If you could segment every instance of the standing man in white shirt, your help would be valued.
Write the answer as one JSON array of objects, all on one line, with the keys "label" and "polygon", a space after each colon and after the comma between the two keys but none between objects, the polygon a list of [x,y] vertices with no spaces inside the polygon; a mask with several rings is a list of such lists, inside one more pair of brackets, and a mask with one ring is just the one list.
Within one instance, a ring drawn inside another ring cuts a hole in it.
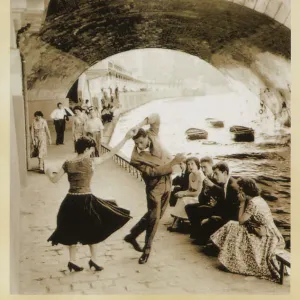
[{"label": "standing man in white shirt", "polygon": [[65,119],[67,115],[67,114],[62,104],[62,103],[59,102],[57,105],[57,108],[52,112],[50,116],[53,121],[54,119],[54,123],[56,132],[56,145],[63,145],[64,143],[64,139],[65,123]]},{"label": "standing man in white shirt", "polygon": [[95,140],[96,144],[95,155],[97,157],[99,157],[100,153],[101,142],[101,138],[103,135],[103,131],[104,127],[102,122],[100,118],[98,117],[97,112],[93,109],[95,108],[91,108],[89,111],[89,118],[86,120],[84,128],[86,135],[91,137]]},{"label": "standing man in white shirt", "polygon": [[67,107],[63,107],[62,103],[60,102],[58,103],[57,104],[57,108],[51,113],[50,118],[55,121],[54,122],[57,137],[56,138],[56,145],[64,144],[64,137],[65,125],[66,119],[69,120],[68,117],[68,116],[72,116],[75,114]]}]

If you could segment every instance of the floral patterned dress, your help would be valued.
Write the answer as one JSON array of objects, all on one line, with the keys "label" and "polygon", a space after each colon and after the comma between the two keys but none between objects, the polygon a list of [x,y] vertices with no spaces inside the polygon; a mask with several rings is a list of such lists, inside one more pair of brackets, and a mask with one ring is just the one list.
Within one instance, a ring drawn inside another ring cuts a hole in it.
[{"label": "floral patterned dress", "polygon": [[[281,250],[285,248],[285,243],[283,237],[274,223],[272,215],[268,205],[263,198],[258,196],[251,199],[248,203],[245,212],[251,216],[248,222],[241,225],[236,221],[230,221],[222,227],[211,236],[211,240],[220,250],[218,259],[230,272],[259,277],[273,281],[278,282],[280,277],[279,272],[279,265],[274,254],[277,250]],[[253,220],[254,220],[259,233],[255,233],[253,229]]]},{"label": "floral patterned dress", "polygon": [[38,121],[34,120],[32,124],[33,132],[33,136],[37,146],[39,154],[38,153],[38,158],[43,158],[47,156],[47,135],[46,131],[47,125],[46,120],[42,119]]}]

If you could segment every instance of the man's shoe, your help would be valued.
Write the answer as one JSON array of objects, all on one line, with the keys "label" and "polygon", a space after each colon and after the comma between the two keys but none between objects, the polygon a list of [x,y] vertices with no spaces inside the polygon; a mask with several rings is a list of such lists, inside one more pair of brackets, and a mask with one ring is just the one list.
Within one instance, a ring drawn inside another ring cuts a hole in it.
[{"label": "man's shoe", "polygon": [[124,239],[124,241],[131,244],[135,250],[139,252],[143,252],[143,250],[138,243],[135,238],[134,238],[129,234],[130,235],[126,235]]},{"label": "man's shoe", "polygon": [[140,263],[138,264],[145,264],[148,260],[150,254],[149,253],[147,254],[148,253],[143,253],[141,257],[140,257],[138,262]]},{"label": "man's shoe", "polygon": [[219,251],[218,247],[213,244],[208,244],[204,247],[203,251],[206,255],[211,256],[218,256]]}]

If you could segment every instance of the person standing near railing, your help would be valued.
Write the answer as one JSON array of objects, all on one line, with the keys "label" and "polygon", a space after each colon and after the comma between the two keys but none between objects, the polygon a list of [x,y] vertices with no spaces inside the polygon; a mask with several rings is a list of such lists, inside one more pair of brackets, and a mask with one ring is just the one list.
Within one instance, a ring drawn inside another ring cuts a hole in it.
[{"label": "person standing near railing", "polygon": [[89,117],[86,121],[84,126],[84,130],[87,136],[92,137],[95,141],[96,142],[95,155],[97,157],[99,157],[100,153],[101,141],[101,139],[103,135],[103,131],[104,127],[102,122],[100,118],[97,115],[96,111],[92,108],[89,111]]},{"label": "person standing near railing", "polygon": [[[158,114],[152,114],[132,129],[135,134],[133,138],[135,145],[132,153],[131,164],[142,173],[142,177],[146,185],[146,191],[148,211],[131,230],[130,234],[126,235],[124,240],[132,245],[136,251],[143,253],[139,260],[140,265],[146,263],[149,257],[154,236],[157,230],[158,224],[165,211],[169,201],[171,192],[171,179],[172,167],[180,163],[186,158],[181,154],[177,154],[172,160],[171,156],[162,146],[158,136],[160,127],[160,118]],[[144,250],[141,248],[136,239],[143,231],[146,231]],[[150,124],[150,129],[145,131],[142,127]]]}]

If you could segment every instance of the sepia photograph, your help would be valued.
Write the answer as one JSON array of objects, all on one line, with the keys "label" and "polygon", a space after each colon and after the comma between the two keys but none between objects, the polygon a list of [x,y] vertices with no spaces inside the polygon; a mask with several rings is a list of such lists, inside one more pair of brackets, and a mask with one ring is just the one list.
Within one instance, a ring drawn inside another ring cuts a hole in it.
[{"label": "sepia photograph", "polygon": [[286,295],[290,294],[291,269],[291,0],[10,0],[10,258],[10,293],[16,295],[172,295]]}]

